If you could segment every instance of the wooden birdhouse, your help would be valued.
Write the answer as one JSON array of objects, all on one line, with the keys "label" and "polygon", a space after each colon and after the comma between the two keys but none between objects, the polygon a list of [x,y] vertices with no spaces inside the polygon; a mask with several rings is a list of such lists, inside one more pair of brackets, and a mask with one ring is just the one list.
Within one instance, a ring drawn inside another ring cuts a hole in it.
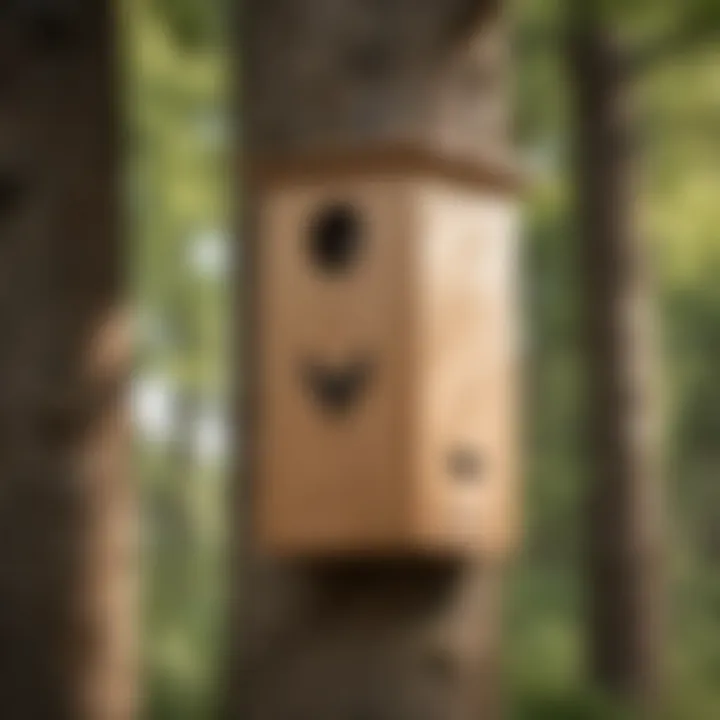
[{"label": "wooden birdhouse", "polygon": [[518,363],[517,233],[513,175],[502,167],[437,156],[417,149],[397,149],[261,163],[256,170],[259,210],[256,240],[257,391],[254,478],[254,524],[260,547],[271,554],[300,556],[501,553],[513,544],[517,529],[518,461],[517,397]]}]

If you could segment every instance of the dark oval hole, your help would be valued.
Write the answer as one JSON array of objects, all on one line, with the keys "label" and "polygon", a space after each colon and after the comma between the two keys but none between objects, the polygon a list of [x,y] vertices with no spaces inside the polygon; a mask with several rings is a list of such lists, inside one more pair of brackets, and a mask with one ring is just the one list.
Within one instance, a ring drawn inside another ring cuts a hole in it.
[{"label": "dark oval hole", "polygon": [[334,274],[347,272],[355,262],[360,251],[362,242],[361,222],[357,210],[347,203],[342,203],[329,206],[320,210],[314,218],[310,227],[309,244],[310,257],[314,265],[325,273]]}]

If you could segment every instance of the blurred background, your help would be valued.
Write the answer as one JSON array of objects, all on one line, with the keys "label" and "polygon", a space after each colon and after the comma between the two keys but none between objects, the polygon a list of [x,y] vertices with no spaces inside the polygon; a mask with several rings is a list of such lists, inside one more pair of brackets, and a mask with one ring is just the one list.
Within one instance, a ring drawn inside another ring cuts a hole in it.
[{"label": "blurred background", "polygon": [[226,486],[229,316],[228,265],[230,256],[229,197],[230,120],[228,114],[228,54],[220,2],[129,0],[123,12],[127,121],[130,127],[127,196],[130,209],[131,271],[138,339],[138,355],[132,393],[136,432],[135,455],[142,491],[141,510],[144,692],[147,718],[209,718],[218,691],[225,584],[223,560]]},{"label": "blurred background", "polygon": [[[150,720],[199,720],[212,716],[220,682],[227,591],[224,567],[228,446],[227,398],[229,381],[228,348],[231,318],[239,315],[230,306],[231,213],[237,207],[239,190],[231,191],[231,145],[237,130],[230,118],[230,54],[223,0],[124,0],[122,18],[126,118],[129,130],[126,195],[130,213],[132,288],[140,341],[133,385],[135,456],[142,489],[142,525],[145,715]],[[526,534],[522,556],[513,566],[507,596],[505,659],[510,717],[533,719],[611,717],[608,713],[590,714],[593,701],[584,690],[581,543],[583,489],[587,471],[584,426],[580,260],[573,210],[572,168],[575,162],[562,40],[538,41],[558,26],[560,2],[516,2],[517,147],[536,178],[525,201],[525,322],[529,355]],[[663,456],[668,491],[670,566],[672,717],[684,720],[720,718],[720,230],[720,44],[710,40],[649,69],[633,87],[641,128],[639,142],[643,160],[637,200],[643,232],[652,248],[661,331],[662,397],[666,426]],[[624,15],[627,32],[642,37],[673,21],[674,3],[638,2]]]}]

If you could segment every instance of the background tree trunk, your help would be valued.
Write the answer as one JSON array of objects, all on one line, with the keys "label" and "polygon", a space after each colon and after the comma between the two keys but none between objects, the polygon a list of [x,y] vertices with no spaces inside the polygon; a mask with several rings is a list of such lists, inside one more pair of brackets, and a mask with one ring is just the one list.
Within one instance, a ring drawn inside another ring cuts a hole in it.
[{"label": "background tree trunk", "polygon": [[131,717],[133,671],[130,556],[130,495],[123,464],[127,432],[122,393],[128,357],[121,303],[121,258],[118,231],[117,143],[112,25],[108,1],[26,2],[6,0],[0,7],[0,408],[0,714],[11,720],[120,720]]},{"label": "background tree trunk", "polygon": [[[501,568],[482,563],[362,562],[324,566],[262,561],[255,555],[247,529],[250,482],[240,483],[234,505],[236,536],[233,655],[227,716],[236,720],[473,720],[497,717]],[[370,2],[366,0],[249,0],[238,23],[245,31],[237,46],[244,85],[242,112],[249,154],[276,153],[401,140],[416,140],[441,149],[452,149],[469,154],[502,153],[508,149],[506,43],[495,2],[472,0]],[[252,227],[253,197],[246,191],[245,213],[249,237],[243,244],[243,269],[238,275],[247,324],[252,329]],[[243,375],[252,378],[253,329],[242,338],[245,345]],[[254,386],[239,388],[238,408],[252,409]],[[241,428],[244,442],[252,444],[252,425]]]},{"label": "background tree trunk", "polygon": [[660,683],[663,603],[661,502],[662,488],[659,475],[658,398],[654,368],[656,345],[653,337],[652,296],[648,258],[637,227],[638,209],[636,129],[632,98],[634,91],[629,58],[616,37],[596,16],[581,13],[571,38],[569,61],[574,104],[578,162],[576,178],[584,259],[583,278],[586,291],[591,459],[591,481],[587,507],[588,548],[589,650],[592,676],[602,688],[651,708],[655,702]]}]

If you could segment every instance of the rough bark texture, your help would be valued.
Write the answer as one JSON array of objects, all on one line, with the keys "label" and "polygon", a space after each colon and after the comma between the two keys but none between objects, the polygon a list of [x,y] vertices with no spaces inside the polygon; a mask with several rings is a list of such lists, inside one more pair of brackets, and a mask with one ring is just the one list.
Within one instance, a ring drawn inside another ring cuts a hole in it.
[{"label": "rough bark texture", "polygon": [[[248,533],[238,532],[233,570],[236,575],[234,652],[227,717],[237,720],[474,720],[497,717],[500,607],[500,568],[471,562],[450,564],[418,560],[340,562],[330,565],[272,562],[256,557]],[[393,139],[420,142],[469,154],[503,154],[507,150],[505,41],[494,7],[476,0],[250,0],[240,21],[245,33],[240,43],[244,81],[242,107],[249,155],[354,146]],[[246,192],[247,227],[239,282],[252,328],[252,196]],[[252,443],[252,379],[237,403],[248,423],[241,429],[246,448]],[[249,508],[250,482],[240,483],[235,508],[243,515]],[[245,376],[252,378],[253,331],[244,335]],[[253,469],[245,466],[239,474],[251,479]]]},{"label": "rough bark texture", "polygon": [[587,349],[590,402],[591,484],[586,511],[588,534],[589,651],[592,676],[605,689],[649,708],[656,702],[661,678],[663,597],[661,500],[662,490],[659,474],[658,412],[654,365],[656,347],[653,336],[652,292],[647,254],[637,227],[638,197],[632,77],[623,48],[609,30],[587,18],[576,30],[570,45],[570,67],[576,111],[578,163],[576,185],[580,203],[587,311]]},{"label": "rough bark texture", "polygon": [[122,261],[118,244],[116,134],[112,103],[118,91],[113,83],[110,3],[97,0],[30,2],[6,0],[0,6],[0,389],[0,715],[11,720],[120,720],[130,717],[132,674],[130,641],[128,488],[120,465],[126,431],[120,392],[127,359],[124,326],[119,306]]},{"label": "rough bark texture", "polygon": [[251,152],[301,150],[363,144],[393,139],[419,141],[472,154],[494,154],[507,149],[508,121],[507,43],[493,18],[498,0],[450,0],[440,3],[433,0],[316,0],[311,3],[288,0],[254,1],[246,2],[244,48],[244,109],[247,120],[248,146]]}]

